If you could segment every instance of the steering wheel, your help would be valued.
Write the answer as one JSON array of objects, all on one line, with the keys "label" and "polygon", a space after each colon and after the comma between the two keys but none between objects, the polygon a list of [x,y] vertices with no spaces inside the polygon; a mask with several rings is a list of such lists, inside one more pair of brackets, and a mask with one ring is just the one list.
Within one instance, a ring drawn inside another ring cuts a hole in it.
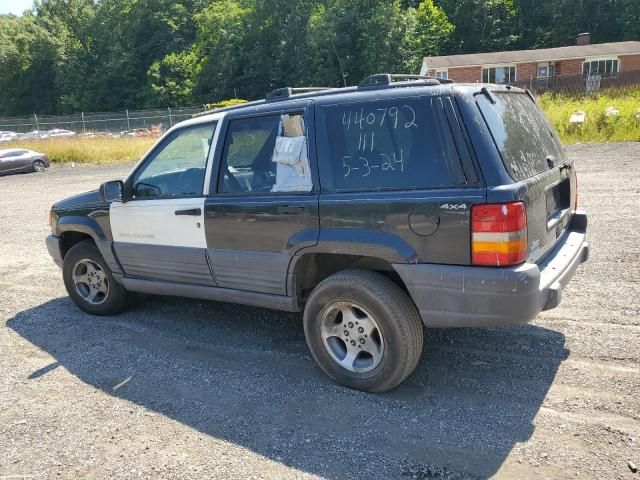
[{"label": "steering wheel", "polygon": [[[143,182],[139,182],[135,184],[134,190],[136,197],[150,197],[159,196],[163,194],[159,186]],[[143,187],[142,189],[139,187]]]}]

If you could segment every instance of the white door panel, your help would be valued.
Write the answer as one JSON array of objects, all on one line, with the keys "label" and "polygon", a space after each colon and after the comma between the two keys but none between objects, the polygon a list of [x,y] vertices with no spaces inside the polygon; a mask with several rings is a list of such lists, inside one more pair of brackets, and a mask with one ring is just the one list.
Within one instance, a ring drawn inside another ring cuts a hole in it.
[{"label": "white door panel", "polygon": [[[180,199],[166,199],[136,200],[125,203],[113,202],[110,206],[110,221],[114,242],[183,247],[206,248],[206,239],[204,227],[204,198],[184,198]],[[175,215],[176,210],[187,210],[200,208],[200,215]]]}]

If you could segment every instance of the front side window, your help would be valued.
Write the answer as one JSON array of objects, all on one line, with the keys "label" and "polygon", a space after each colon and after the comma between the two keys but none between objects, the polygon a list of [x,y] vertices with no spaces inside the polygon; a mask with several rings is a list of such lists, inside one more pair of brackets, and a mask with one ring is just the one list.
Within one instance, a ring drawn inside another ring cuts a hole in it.
[{"label": "front side window", "polygon": [[516,80],[516,70],[515,66],[502,66],[498,67],[486,67],[482,69],[482,79],[483,83],[506,84],[514,83]]},{"label": "front side window", "polygon": [[190,127],[179,130],[165,140],[151,155],[140,170],[135,174],[133,182],[133,191],[135,199],[161,197],[185,197],[202,195],[207,160],[216,124],[214,123],[201,126]]},{"label": "front side window", "polygon": [[457,185],[465,181],[459,156],[443,110],[442,99],[438,97],[413,97],[327,106],[323,108],[326,139],[319,142],[322,153],[321,164],[328,165],[333,185],[323,187],[339,191],[433,188]]},{"label": "front side window", "polygon": [[267,115],[237,119],[230,121],[223,152],[218,190],[223,193],[244,192],[258,193],[279,192],[308,192],[312,190],[312,183],[308,155],[308,145],[303,113]]},{"label": "front side window", "polygon": [[588,60],[583,63],[583,76],[587,77],[592,76],[614,76],[618,73],[619,63],[617,58],[608,59]]}]

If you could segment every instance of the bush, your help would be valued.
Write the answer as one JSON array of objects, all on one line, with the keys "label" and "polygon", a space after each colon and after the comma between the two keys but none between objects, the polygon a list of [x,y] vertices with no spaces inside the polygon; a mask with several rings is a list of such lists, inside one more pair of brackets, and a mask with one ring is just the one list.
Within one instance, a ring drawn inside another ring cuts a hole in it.
[{"label": "bush", "polygon": [[247,100],[235,98],[232,98],[215,103],[207,104],[206,105],[207,110],[214,110],[226,107],[238,105],[242,104],[247,102]]}]

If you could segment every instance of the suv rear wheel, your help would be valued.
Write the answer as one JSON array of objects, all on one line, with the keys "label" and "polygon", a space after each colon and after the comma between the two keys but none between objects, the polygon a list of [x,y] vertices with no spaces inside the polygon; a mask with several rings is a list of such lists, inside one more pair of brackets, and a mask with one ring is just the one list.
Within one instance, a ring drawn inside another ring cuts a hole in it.
[{"label": "suv rear wheel", "polygon": [[63,279],[67,292],[74,302],[84,311],[91,314],[104,316],[119,314],[128,307],[130,294],[118,283],[114,280],[111,272],[95,244],[90,241],[82,241],[71,248],[64,257],[63,272]]},{"label": "suv rear wheel", "polygon": [[356,270],[350,270],[337,273],[321,282],[313,291],[306,305],[304,315],[304,328],[307,342],[316,361],[329,376],[339,383],[351,388],[373,392],[382,392],[392,389],[402,382],[415,368],[421,355],[423,343],[423,327],[417,309],[405,292],[389,279],[375,272]]}]

